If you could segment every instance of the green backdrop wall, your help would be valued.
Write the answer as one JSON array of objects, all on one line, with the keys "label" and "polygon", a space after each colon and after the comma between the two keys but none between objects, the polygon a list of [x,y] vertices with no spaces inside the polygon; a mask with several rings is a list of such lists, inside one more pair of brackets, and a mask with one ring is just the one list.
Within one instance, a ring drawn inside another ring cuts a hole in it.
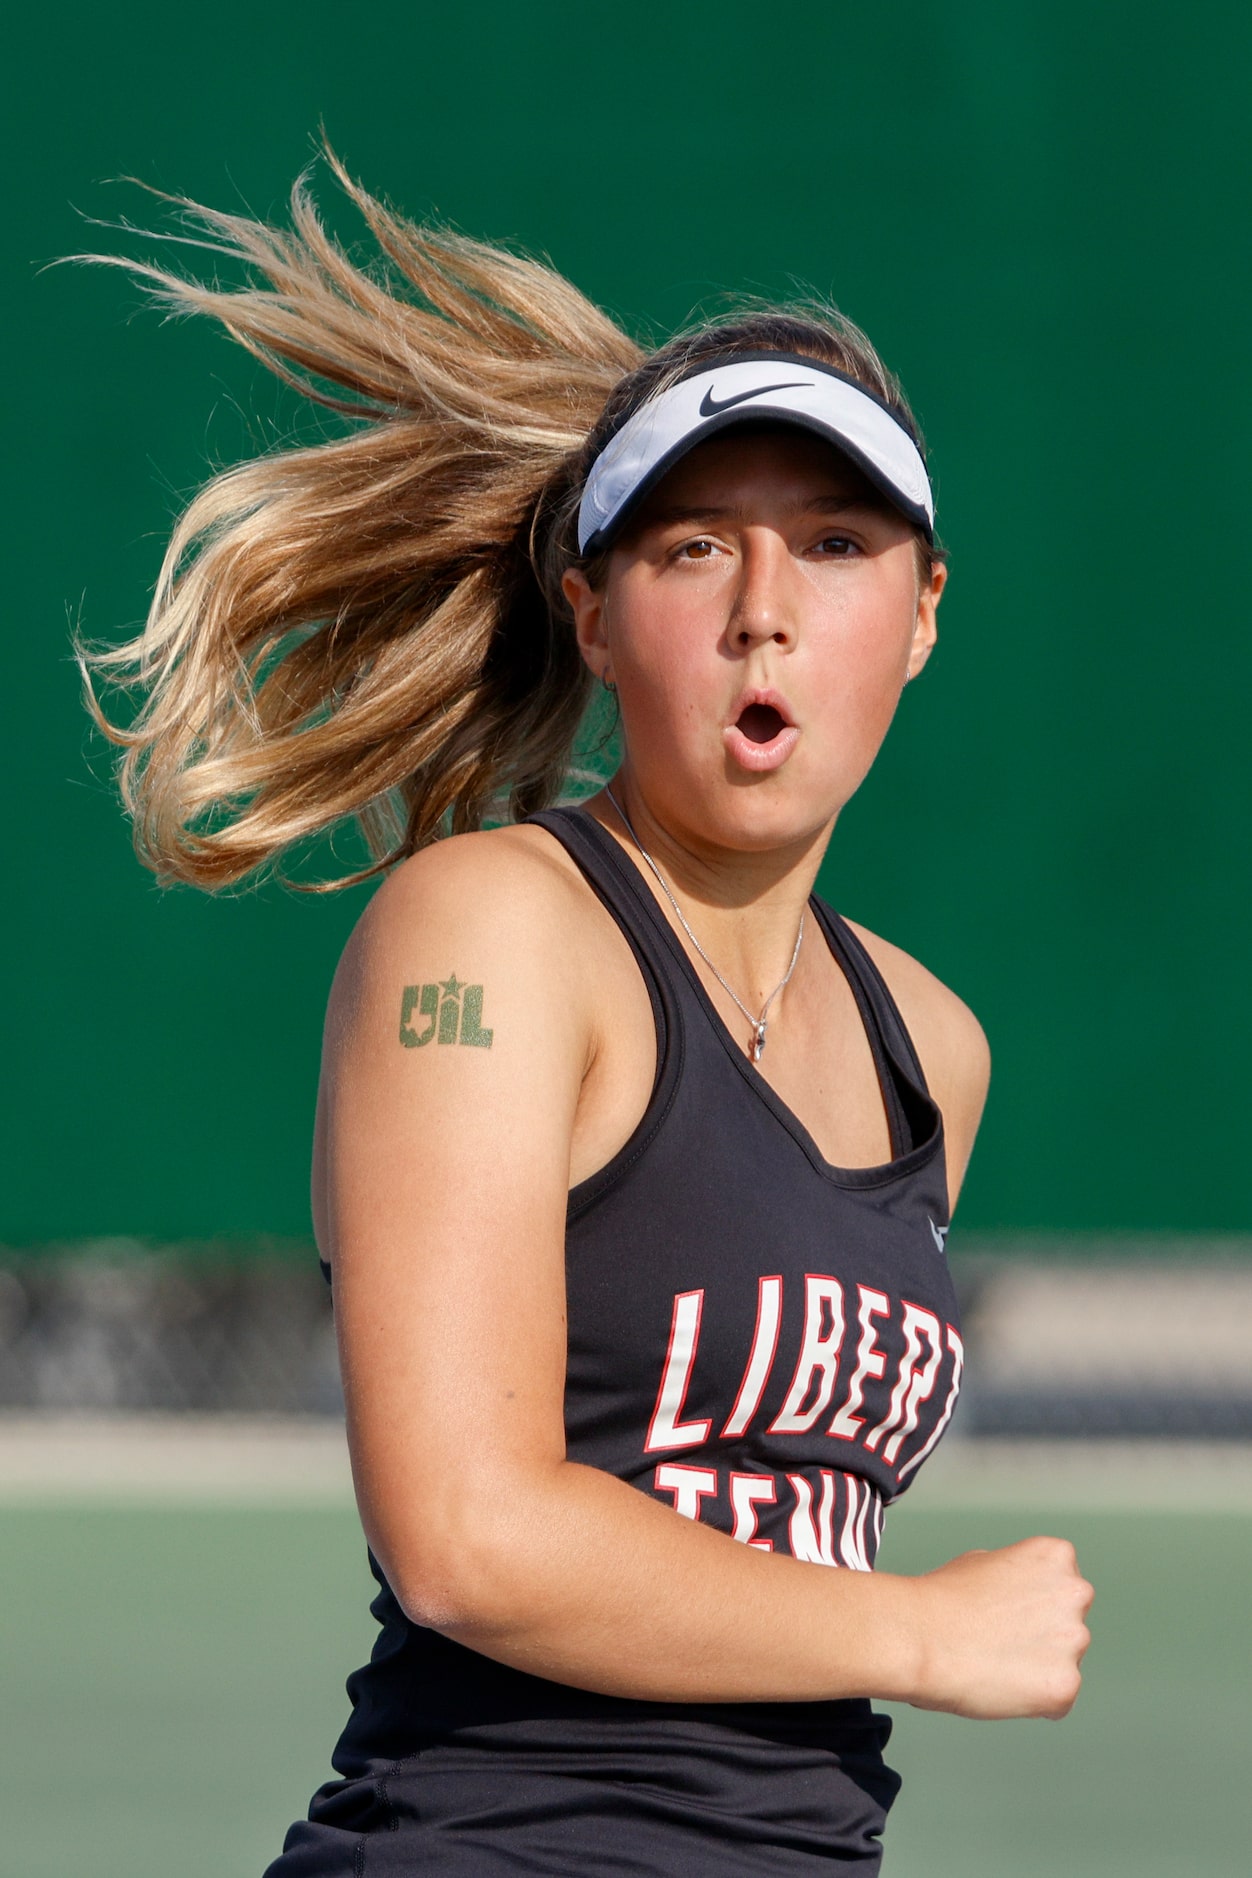
[{"label": "green backdrop wall", "polygon": [[209,12],[158,7],[29,9],[9,33],[7,257],[16,325],[8,346],[5,779],[8,1111],[0,1232],[10,1243],[116,1232],[160,1236],[307,1231],[306,1172],[321,1010],[335,959],[364,896],[314,902],[271,888],[229,901],[158,891],[138,866],[79,705],[67,631],[117,635],[141,618],[170,518],[207,468],[275,441],[291,418],[283,398],[214,332],[161,324],[122,275],[39,264],[106,239],[75,214],[148,216],[144,198],[104,180],[124,173],[219,204],[277,213],[320,119],[357,174],[407,209],[540,251],[638,329],[662,332],[721,287],[782,292],[796,279],[833,294],[900,370],[929,436],[952,572],[937,657],[906,699],[879,765],[838,829],[822,885],[840,907],[918,953],[980,1012],[996,1055],[992,1099],[963,1204],[963,1224],[986,1230],[1237,1230],[1250,1224],[1247,1193],[1249,640],[1247,628],[1248,18],[1245,8],[906,0],[888,8],[480,5],[260,8],[225,0]]}]

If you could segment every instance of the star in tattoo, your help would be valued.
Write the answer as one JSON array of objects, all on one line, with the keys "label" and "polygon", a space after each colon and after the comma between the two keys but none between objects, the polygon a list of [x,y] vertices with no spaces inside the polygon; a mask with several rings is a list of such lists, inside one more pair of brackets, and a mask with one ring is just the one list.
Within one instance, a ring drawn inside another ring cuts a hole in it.
[{"label": "star in tattoo", "polygon": [[448,995],[454,997],[459,996],[464,984],[456,979],[455,972],[448,981],[441,981],[441,989]]}]

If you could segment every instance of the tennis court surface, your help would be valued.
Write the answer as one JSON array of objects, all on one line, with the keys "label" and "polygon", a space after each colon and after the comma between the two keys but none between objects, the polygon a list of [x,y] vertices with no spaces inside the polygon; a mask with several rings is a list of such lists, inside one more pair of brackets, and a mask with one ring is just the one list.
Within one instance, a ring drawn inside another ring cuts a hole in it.
[{"label": "tennis court surface", "polygon": [[[28,1878],[257,1878],[322,1778],[346,1707],[342,1682],[373,1640],[364,1550],[332,1431],[238,1425],[229,1431],[169,1428],[155,1440],[120,1430],[110,1452],[97,1430],[0,1438],[0,1568],[5,1615],[0,1656],[0,1871]],[[1245,1607],[1252,1576],[1252,1453],[1237,1443],[1208,1449],[1141,1443],[1129,1450],[953,1443],[952,1458],[888,1519],[882,1566],[919,1571],[972,1546],[1001,1544],[1040,1529],[1069,1535],[1097,1592],[1085,1691],[1067,1722],[984,1725],[899,1709],[890,1757],[906,1778],[888,1833],[884,1878],[1179,1878],[1180,1873],[1247,1877],[1252,1830],[1252,1785],[1247,1776],[1252,1638]]]}]

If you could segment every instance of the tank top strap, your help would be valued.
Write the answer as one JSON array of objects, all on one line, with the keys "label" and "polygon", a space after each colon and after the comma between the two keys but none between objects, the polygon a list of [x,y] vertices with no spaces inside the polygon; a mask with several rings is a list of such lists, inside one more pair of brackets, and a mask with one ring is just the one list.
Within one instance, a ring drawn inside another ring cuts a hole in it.
[{"label": "tank top strap", "polygon": [[669,932],[650,893],[616,843],[589,813],[577,807],[560,807],[534,812],[524,822],[544,827],[565,848],[625,937],[638,963],[652,1005],[657,1042],[657,1069],[652,1098],[657,1097],[666,1067],[675,1072],[684,1055],[684,1027],[682,1017],[683,981],[671,948]]},{"label": "tank top strap", "polygon": [[942,1127],[942,1117],[930,1091],[918,1056],[904,1019],[876,963],[846,921],[829,905],[814,895],[811,904],[832,950],[841,963],[860,1008],[878,1069],[897,1156],[931,1139]]},{"label": "tank top strap", "polygon": [[877,966],[848,923],[815,894],[812,905],[835,957],[842,964],[865,1023],[865,1031],[878,1066],[878,1078],[890,1120],[897,1155],[902,1155],[942,1134],[942,1115],[925,1079],[925,1073],[900,1011]]},{"label": "tank top strap", "polygon": [[922,1092],[930,1094],[920,1060],[902,1015],[877,965],[864,945],[844,919],[828,904],[814,895],[814,905],[829,941],[845,963],[850,974],[862,989],[873,1010],[877,1026],[893,1055],[908,1070]]},{"label": "tank top strap", "polygon": [[669,932],[652,897],[615,841],[590,814],[578,807],[560,807],[535,812],[525,818],[526,823],[543,827],[565,847],[627,939],[644,969],[645,980],[667,990],[672,1002],[678,995],[678,979],[666,940]]}]

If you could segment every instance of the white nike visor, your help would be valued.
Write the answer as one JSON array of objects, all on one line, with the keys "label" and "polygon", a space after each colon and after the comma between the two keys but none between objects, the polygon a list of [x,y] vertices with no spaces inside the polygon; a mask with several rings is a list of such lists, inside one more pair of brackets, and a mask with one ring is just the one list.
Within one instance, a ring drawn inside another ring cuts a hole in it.
[{"label": "white nike visor", "polygon": [[584,488],[578,515],[579,553],[601,553],[660,479],[697,444],[733,425],[769,421],[795,425],[826,439],[846,455],[897,508],[933,541],[934,505],[930,482],[918,444],[901,419],[879,398],[838,369],[807,357],[781,352],[735,352],[720,363],[706,363],[643,404],[616,431],[594,461]]}]

